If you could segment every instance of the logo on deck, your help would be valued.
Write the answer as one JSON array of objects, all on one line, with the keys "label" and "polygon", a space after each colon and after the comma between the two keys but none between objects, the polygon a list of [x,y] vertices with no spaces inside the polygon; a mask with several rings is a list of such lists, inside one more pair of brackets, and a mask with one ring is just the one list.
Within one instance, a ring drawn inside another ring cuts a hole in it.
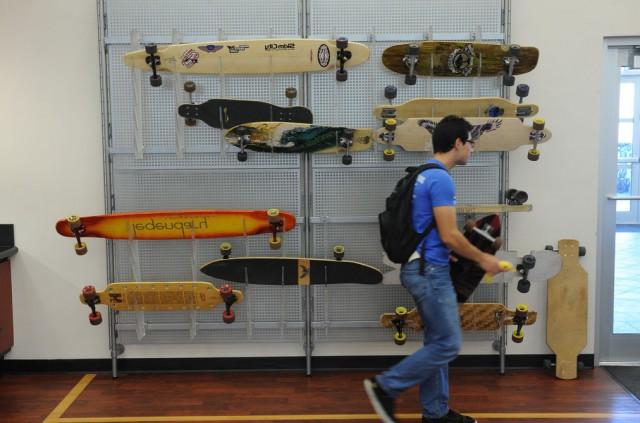
[{"label": "logo on deck", "polygon": [[182,63],[185,67],[190,68],[195,64],[198,62],[199,54],[198,52],[192,49],[188,49],[190,50],[185,51],[182,57]]},{"label": "logo on deck", "polygon": [[329,48],[326,44],[322,44],[318,49],[317,56],[318,62],[321,67],[326,67],[329,65],[331,56]]}]

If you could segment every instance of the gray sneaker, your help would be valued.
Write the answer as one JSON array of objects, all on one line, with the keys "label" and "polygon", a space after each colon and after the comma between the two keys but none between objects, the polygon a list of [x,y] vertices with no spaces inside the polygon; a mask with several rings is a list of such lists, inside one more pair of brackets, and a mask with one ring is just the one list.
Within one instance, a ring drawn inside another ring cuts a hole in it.
[{"label": "gray sneaker", "polygon": [[364,388],[375,411],[384,423],[397,423],[394,414],[394,406],[395,400],[384,392],[377,382],[375,378],[369,378],[364,380]]}]

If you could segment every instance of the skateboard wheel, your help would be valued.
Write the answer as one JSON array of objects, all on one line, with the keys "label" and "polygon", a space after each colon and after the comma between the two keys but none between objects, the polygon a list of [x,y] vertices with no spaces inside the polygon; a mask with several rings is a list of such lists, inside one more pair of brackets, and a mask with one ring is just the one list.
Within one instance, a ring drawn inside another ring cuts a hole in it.
[{"label": "skateboard wheel", "polygon": [[342,158],[342,164],[347,165],[351,165],[352,163],[352,156],[350,155],[343,155]]},{"label": "skateboard wheel", "polygon": [[348,44],[348,39],[345,37],[340,37],[336,39],[336,47],[339,49],[343,49],[347,48]]},{"label": "skateboard wheel", "polygon": [[579,246],[579,250],[578,253],[580,257],[584,257],[586,254],[586,247],[582,246]]},{"label": "skateboard wheel", "polygon": [[146,44],[145,47],[145,52],[150,55],[152,55],[156,53],[157,51],[157,45],[155,44]]},{"label": "skateboard wheel", "polygon": [[521,48],[520,46],[516,44],[513,44],[509,46],[508,54],[509,56],[518,57],[520,54]]},{"label": "skateboard wheel", "polygon": [[336,72],[336,80],[340,82],[343,82],[347,80],[348,78],[348,74],[347,70],[343,69],[337,69]]},{"label": "skateboard wheel", "polygon": [[536,263],[536,259],[534,255],[530,254],[528,254],[523,256],[522,260],[522,264],[523,268],[528,270],[534,268]]},{"label": "skateboard wheel", "polygon": [[333,254],[336,260],[340,260],[344,257],[345,253],[345,249],[344,246],[340,245],[337,245],[333,247]]},{"label": "skateboard wheel", "polygon": [[403,333],[397,333],[395,334],[394,335],[394,343],[397,345],[404,345],[406,341],[407,337],[407,335]]},{"label": "skateboard wheel", "polygon": [[223,313],[222,318],[224,323],[229,324],[235,321],[235,314],[233,310],[228,310],[230,311],[224,310]]},{"label": "skateboard wheel", "polygon": [[528,312],[528,306],[525,304],[518,304],[516,307],[516,314],[520,313],[520,315],[526,315]]},{"label": "skateboard wheel", "polygon": [[406,75],[405,78],[405,84],[408,85],[415,85],[417,81],[417,79],[416,75]]},{"label": "skateboard wheel", "polygon": [[100,312],[96,310],[95,314],[90,312],[89,317],[90,324],[95,326],[101,324],[102,322],[102,316]]},{"label": "skateboard wheel", "polygon": [[219,247],[221,255],[225,258],[229,257],[229,254],[230,256],[232,250],[232,246],[231,244],[227,242],[222,242]]},{"label": "skateboard wheel", "polygon": [[513,342],[516,343],[522,343],[524,339],[524,335],[523,333],[519,334],[518,335],[517,330],[514,330],[511,337]]},{"label": "skateboard wheel", "polygon": [[384,149],[383,153],[383,157],[384,161],[393,161],[395,157],[395,151],[392,149]]},{"label": "skateboard wheel", "polygon": [[528,84],[518,84],[516,88],[516,95],[521,98],[527,97],[529,93],[529,89],[530,89]]},{"label": "skateboard wheel", "polygon": [[543,130],[545,126],[545,120],[542,118],[537,118],[533,119],[533,129],[537,131]]},{"label": "skateboard wheel", "polygon": [[502,237],[497,237],[493,243],[492,244],[492,248],[496,250],[496,251],[500,249],[502,246],[504,241],[503,241]]},{"label": "skateboard wheel", "polygon": [[77,255],[85,255],[87,252],[88,251],[86,243],[82,242],[80,242],[74,245],[75,251]]},{"label": "skateboard wheel", "polygon": [[408,54],[411,55],[418,55],[420,50],[419,46],[416,44],[410,44],[408,47]]},{"label": "skateboard wheel", "polygon": [[526,279],[520,279],[517,286],[517,290],[522,293],[528,293],[530,289],[531,283],[531,282]]},{"label": "skateboard wheel", "polygon": [[196,88],[196,84],[192,81],[186,81],[183,86],[184,90],[189,93],[190,93],[194,92]]},{"label": "skateboard wheel", "polygon": [[269,240],[269,245],[271,249],[280,249],[282,244],[282,240],[281,238],[276,236],[275,239],[272,236]]},{"label": "skateboard wheel", "polygon": [[545,250],[550,251],[554,251],[554,247],[551,245],[546,245],[544,248]]},{"label": "skateboard wheel", "polygon": [[162,85],[162,77],[159,75],[151,75],[150,78],[150,85],[154,87],[158,87]]},{"label": "skateboard wheel", "polygon": [[515,83],[515,77],[513,76],[504,76],[503,81],[503,85],[508,86],[513,86]]},{"label": "skateboard wheel", "polygon": [[267,214],[269,223],[274,224],[280,223],[281,222],[280,213],[279,209],[275,208],[271,208],[267,210]]},{"label": "skateboard wheel", "polygon": [[408,313],[408,309],[406,307],[402,306],[398,306],[395,310],[395,314],[398,316],[403,316],[407,314]]},{"label": "skateboard wheel", "polygon": [[386,86],[384,90],[384,97],[390,100],[395,99],[397,95],[397,87],[393,85],[388,85],[390,86]]},{"label": "skateboard wheel", "polygon": [[79,216],[75,215],[70,215],[72,216],[67,217],[67,221],[71,230],[73,231],[80,228],[82,226],[81,221]]},{"label": "skateboard wheel", "polygon": [[490,106],[487,110],[487,115],[490,117],[498,117],[503,115],[504,113],[504,109],[497,106]]},{"label": "skateboard wheel", "polygon": [[388,118],[384,120],[384,126],[386,130],[391,131],[395,130],[397,126],[397,120],[394,118]]},{"label": "skateboard wheel", "polygon": [[530,149],[528,152],[527,156],[528,160],[533,161],[538,161],[540,156],[540,150],[536,149]]},{"label": "skateboard wheel", "polygon": [[229,284],[224,284],[220,287],[219,292],[220,294],[223,299],[225,299],[230,296],[233,295],[233,290]]},{"label": "skateboard wheel", "polygon": [[185,118],[185,125],[191,127],[198,125],[197,124],[197,120],[193,118]]},{"label": "skateboard wheel", "polygon": [[245,152],[242,151],[237,153],[237,160],[241,162],[246,162],[248,157],[246,152]]},{"label": "skateboard wheel", "polygon": [[82,295],[85,300],[85,301],[89,301],[95,298],[97,294],[96,295],[96,291],[95,286],[89,285],[86,286],[82,288]]},{"label": "skateboard wheel", "polygon": [[293,99],[297,97],[297,89],[293,87],[289,87],[285,89],[285,96],[289,99]]}]

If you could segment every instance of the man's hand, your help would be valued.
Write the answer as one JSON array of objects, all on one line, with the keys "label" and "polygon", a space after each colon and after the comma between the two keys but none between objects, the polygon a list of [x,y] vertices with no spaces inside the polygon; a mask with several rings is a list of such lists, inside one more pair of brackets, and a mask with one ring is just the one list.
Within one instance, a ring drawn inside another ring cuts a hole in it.
[{"label": "man's hand", "polygon": [[509,269],[501,266],[499,259],[493,255],[486,253],[482,253],[482,254],[478,263],[480,267],[488,273],[492,275],[499,273],[504,272]]}]

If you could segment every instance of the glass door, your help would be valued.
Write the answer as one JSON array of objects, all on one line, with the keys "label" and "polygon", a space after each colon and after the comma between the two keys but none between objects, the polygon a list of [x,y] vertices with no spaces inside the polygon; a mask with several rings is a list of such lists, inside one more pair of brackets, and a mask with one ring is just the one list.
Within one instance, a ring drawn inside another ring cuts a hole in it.
[{"label": "glass door", "polygon": [[[639,181],[640,125],[640,70],[633,70],[623,67],[621,70],[620,85],[617,152],[618,161],[616,181],[616,192],[620,196],[638,195]],[[616,224],[640,224],[638,201],[624,200],[618,200],[616,204]]]}]

